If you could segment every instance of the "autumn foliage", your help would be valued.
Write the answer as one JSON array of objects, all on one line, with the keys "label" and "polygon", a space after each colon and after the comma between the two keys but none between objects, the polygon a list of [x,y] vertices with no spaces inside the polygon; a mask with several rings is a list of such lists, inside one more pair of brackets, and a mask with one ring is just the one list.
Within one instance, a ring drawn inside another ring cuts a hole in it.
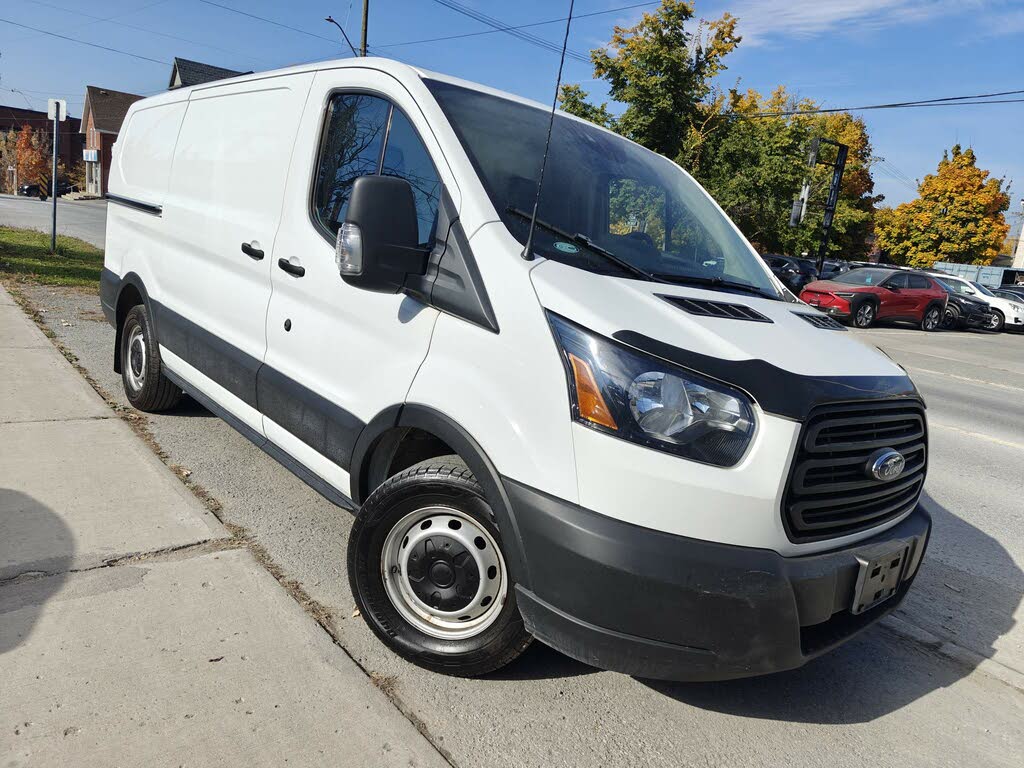
[{"label": "autumn foliage", "polygon": [[897,263],[920,268],[929,268],[937,261],[988,265],[999,254],[1010,229],[1004,216],[1010,201],[1002,179],[991,178],[988,171],[978,168],[974,151],[955,144],[950,154],[945,152],[935,174],[928,174],[920,184],[917,199],[893,209],[879,210],[876,222],[877,245]]},{"label": "autumn foliage", "polygon": [[19,184],[32,183],[48,183],[50,172],[49,146],[45,133],[37,133],[29,126],[24,126],[18,135],[15,154],[17,178]]}]

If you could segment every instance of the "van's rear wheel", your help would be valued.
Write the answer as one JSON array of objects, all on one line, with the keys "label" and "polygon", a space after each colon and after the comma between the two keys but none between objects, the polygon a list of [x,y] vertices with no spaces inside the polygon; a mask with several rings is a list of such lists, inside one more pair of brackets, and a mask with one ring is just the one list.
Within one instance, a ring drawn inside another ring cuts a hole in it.
[{"label": "van's rear wheel", "polygon": [[134,408],[148,412],[157,412],[172,408],[179,402],[183,391],[163,375],[159,350],[148,313],[144,305],[136,305],[129,310],[125,318],[121,335],[121,365],[123,385],[126,397]]},{"label": "van's rear wheel", "polygon": [[475,477],[457,455],[426,460],[390,478],[369,496],[357,515],[348,543],[348,574],[356,604],[368,625],[381,641],[413,663],[448,675],[477,676],[499,669],[518,657],[532,641],[519,613],[492,511]]}]

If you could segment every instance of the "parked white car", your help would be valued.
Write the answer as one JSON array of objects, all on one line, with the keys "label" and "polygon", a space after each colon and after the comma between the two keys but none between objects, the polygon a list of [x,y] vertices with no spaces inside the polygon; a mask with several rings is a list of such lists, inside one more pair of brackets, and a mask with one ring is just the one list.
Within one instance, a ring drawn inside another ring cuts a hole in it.
[{"label": "parked white car", "polygon": [[894,608],[910,588],[927,545],[931,518],[919,504],[927,466],[925,410],[904,369],[784,291],[743,236],[704,190],[675,164],[611,132],[565,114],[557,115],[531,248],[527,245],[550,114],[541,104],[391,61],[361,58],[312,64],[170,91],[132,104],[113,153],[101,299],[116,334],[114,361],[131,404],[144,411],[167,410],[187,392],[341,507],[357,511],[346,549],[349,578],[359,612],[380,640],[416,664],[448,674],[481,675],[511,662],[535,638],[591,665],[659,679],[722,679],[790,669],[838,645]]},{"label": "parked white car", "polygon": [[999,296],[994,293],[987,287],[980,283],[955,276],[941,273],[932,273],[940,277],[957,292],[985,302],[990,306],[993,315],[987,329],[994,331],[1000,331],[1007,327],[1020,329],[1024,327],[1024,299],[1014,300]]}]

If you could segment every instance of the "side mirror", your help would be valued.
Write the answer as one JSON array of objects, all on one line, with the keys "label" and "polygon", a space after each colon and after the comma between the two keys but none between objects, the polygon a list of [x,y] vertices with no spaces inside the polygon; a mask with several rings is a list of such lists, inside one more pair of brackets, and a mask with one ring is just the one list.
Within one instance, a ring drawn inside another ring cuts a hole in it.
[{"label": "side mirror", "polygon": [[409,182],[396,176],[360,176],[353,183],[345,222],[338,231],[336,241],[336,259],[341,277],[350,285],[377,292],[396,293],[402,289],[409,274],[422,275],[426,269],[428,253],[419,246],[418,227],[414,196]]}]

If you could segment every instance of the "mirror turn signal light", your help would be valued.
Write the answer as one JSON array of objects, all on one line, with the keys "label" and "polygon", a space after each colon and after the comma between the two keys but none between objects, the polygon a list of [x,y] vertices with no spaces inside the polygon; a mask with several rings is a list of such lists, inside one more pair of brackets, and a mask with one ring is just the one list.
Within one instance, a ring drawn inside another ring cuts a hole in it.
[{"label": "mirror turn signal light", "polygon": [[567,353],[573,370],[577,401],[580,417],[594,423],[615,430],[619,429],[601,393],[592,370],[587,362],[571,353]]}]

